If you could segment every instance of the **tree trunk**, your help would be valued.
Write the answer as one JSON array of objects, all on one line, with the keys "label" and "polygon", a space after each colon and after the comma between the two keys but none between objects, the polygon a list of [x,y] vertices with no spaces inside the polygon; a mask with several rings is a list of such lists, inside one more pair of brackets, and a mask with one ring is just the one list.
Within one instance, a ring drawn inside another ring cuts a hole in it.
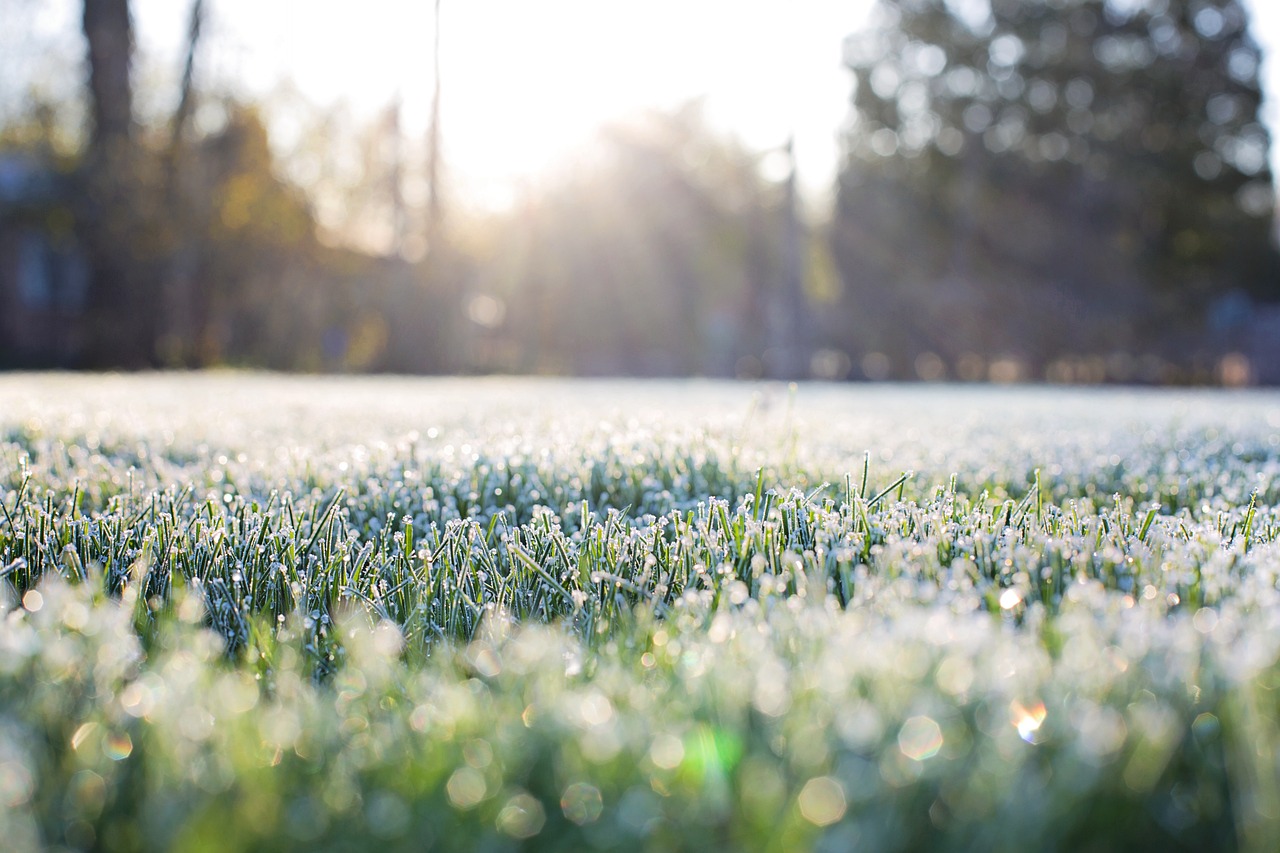
[{"label": "tree trunk", "polygon": [[157,329],[156,351],[159,361],[168,367],[191,367],[197,364],[197,331],[203,324],[196,302],[195,281],[198,247],[195,237],[197,226],[193,216],[192,193],[186,180],[184,135],[195,103],[194,77],[195,61],[203,28],[204,0],[192,0],[189,15],[184,63],[179,92],[179,100],[170,124],[170,137],[165,156],[163,179],[165,190],[164,204],[168,235],[162,299],[162,311]]},{"label": "tree trunk", "polygon": [[90,289],[86,322],[86,342],[83,360],[86,366],[137,368],[151,365],[156,311],[155,300],[147,298],[138,251],[140,162],[133,131],[131,72],[133,33],[128,0],[83,0],[83,30],[87,47],[89,101],[93,124],[83,170],[84,187],[79,218],[81,237],[90,269]]},{"label": "tree trunk", "polygon": [[91,150],[97,151],[120,140],[129,140],[132,135],[132,106],[131,65],[133,46],[132,25],[128,0],[85,0],[83,10],[83,31],[87,42],[92,120]]},{"label": "tree trunk", "polygon": [[434,9],[433,54],[433,86],[428,143],[428,203],[426,233],[428,251],[439,255],[442,248],[443,233],[442,189],[440,185],[441,161],[441,143],[440,120],[441,98],[441,71],[440,48],[441,0],[435,0]]}]

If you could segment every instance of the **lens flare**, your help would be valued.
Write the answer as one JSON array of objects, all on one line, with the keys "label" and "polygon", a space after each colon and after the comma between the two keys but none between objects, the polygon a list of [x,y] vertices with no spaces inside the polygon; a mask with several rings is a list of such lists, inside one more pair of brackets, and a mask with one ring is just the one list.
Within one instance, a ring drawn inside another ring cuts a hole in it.
[{"label": "lens flare", "polygon": [[1020,738],[1029,743],[1035,743],[1037,733],[1045,720],[1047,712],[1044,703],[1038,701],[1028,707],[1014,699],[1010,706],[1012,724],[1018,731]]}]

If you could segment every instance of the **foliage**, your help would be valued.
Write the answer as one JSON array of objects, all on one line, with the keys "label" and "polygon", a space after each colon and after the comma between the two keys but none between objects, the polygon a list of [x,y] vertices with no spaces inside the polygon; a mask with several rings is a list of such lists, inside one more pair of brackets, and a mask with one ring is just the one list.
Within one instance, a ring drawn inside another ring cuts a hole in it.
[{"label": "foliage", "polygon": [[510,215],[499,215],[476,225],[489,233],[490,254],[477,258],[476,297],[499,300],[506,309],[486,333],[497,342],[489,366],[508,371],[560,372],[584,375],[734,375],[740,365],[759,364],[767,343],[766,310],[783,274],[781,238],[786,212],[779,189],[760,178],[756,156],[712,131],[696,101],[668,114],[655,112],[604,129],[589,150],[520,201]]},{"label": "foliage", "polygon": [[[69,92],[35,87],[29,115],[5,116],[0,153],[24,150],[55,197],[5,199],[0,215],[0,296],[8,300],[0,363],[111,367],[239,365],[310,371],[574,373],[580,375],[675,375],[1174,382],[1273,381],[1280,364],[1270,333],[1280,267],[1273,241],[1269,137],[1259,120],[1261,59],[1240,0],[882,0],[869,30],[846,40],[845,60],[857,81],[834,217],[805,236],[789,181],[766,178],[774,152],[749,152],[711,127],[697,103],[617,123],[549,172],[528,181],[503,210],[468,211],[402,132],[398,102],[364,125],[342,105],[320,110],[285,84],[257,105],[214,90],[197,72],[200,3],[192,3],[185,73],[172,120],[145,107],[173,99],[132,85],[132,27],[126,0],[85,2],[85,125]],[[26,297],[17,281],[43,265],[69,299]],[[438,228],[425,210],[445,201],[451,209]]]},{"label": "foliage", "polygon": [[1265,300],[1277,299],[1278,264],[1270,230],[1274,194],[1267,162],[1270,140],[1260,121],[1259,50],[1248,32],[1246,11],[1236,0],[1119,3],[1096,0],[964,4],[935,0],[886,0],[878,5],[874,27],[846,42],[846,61],[856,77],[857,125],[849,138],[832,241],[849,289],[847,310],[865,318],[846,338],[853,352],[877,350],[890,356],[897,375],[908,375],[914,357],[931,349],[953,366],[968,354],[991,360],[1012,354],[1040,375],[1055,360],[1116,352],[1156,356],[1185,368],[1212,348],[1204,321],[1211,305],[1234,291]]},{"label": "foliage", "polygon": [[757,389],[714,384],[299,380],[230,375],[96,379],[8,376],[0,386],[0,561],[10,610],[0,624],[0,819],[13,846],[279,849],[360,846],[455,849],[887,849],[1271,849],[1279,837],[1275,760],[1280,751],[1277,529],[1280,406],[1272,395],[949,392],[919,395],[892,389]]},{"label": "foliage", "polygon": [[[306,185],[291,176],[298,164],[277,158],[262,105],[207,99],[203,130],[166,155],[166,139],[144,132],[131,143],[136,157],[111,177],[128,213],[106,223],[106,244],[140,303],[120,317],[121,306],[60,320],[75,327],[111,326],[114,335],[131,335],[129,348],[86,349],[54,355],[65,365],[259,366],[287,370],[347,370],[418,373],[467,371],[599,374],[763,374],[775,334],[768,321],[783,273],[784,193],[759,175],[758,158],[709,128],[695,103],[670,114],[654,113],[604,131],[572,169],[555,172],[510,210],[454,214],[447,244],[421,258],[373,255],[347,246],[316,218],[320,204],[342,208],[373,231],[385,217],[385,169],[375,168],[387,134],[370,133],[357,174],[321,177]],[[99,211],[78,208],[73,200],[84,187],[86,160],[72,157],[66,167],[74,179],[55,197],[41,201],[44,218],[77,218],[83,230],[98,221]],[[42,135],[11,133],[11,148],[38,149]],[[24,361],[19,345],[0,341],[0,363]],[[341,132],[320,124],[310,144]],[[12,211],[0,209],[0,221],[21,225]],[[316,159],[315,151],[299,151],[298,161]]]}]

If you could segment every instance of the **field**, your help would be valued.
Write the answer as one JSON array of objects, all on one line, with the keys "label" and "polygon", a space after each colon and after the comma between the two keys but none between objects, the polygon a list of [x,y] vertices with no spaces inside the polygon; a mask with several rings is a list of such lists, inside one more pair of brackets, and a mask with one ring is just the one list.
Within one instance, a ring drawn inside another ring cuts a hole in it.
[{"label": "field", "polygon": [[1280,850],[1280,395],[1260,392],[320,378],[209,374],[124,377],[0,376],[0,826],[5,849],[214,850]]}]

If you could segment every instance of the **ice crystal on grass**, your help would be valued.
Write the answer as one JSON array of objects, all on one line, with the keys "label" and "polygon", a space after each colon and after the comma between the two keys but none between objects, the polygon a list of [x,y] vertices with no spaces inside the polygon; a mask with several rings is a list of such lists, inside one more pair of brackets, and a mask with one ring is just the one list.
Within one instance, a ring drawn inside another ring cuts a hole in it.
[{"label": "ice crystal on grass", "polygon": [[1280,399],[1272,394],[803,386],[784,404],[777,389],[726,384],[304,379],[233,375],[87,378],[0,376],[0,826],[13,849],[223,847],[449,849],[997,849],[1054,848],[1273,849],[1280,840],[1280,595],[1277,529]]}]

